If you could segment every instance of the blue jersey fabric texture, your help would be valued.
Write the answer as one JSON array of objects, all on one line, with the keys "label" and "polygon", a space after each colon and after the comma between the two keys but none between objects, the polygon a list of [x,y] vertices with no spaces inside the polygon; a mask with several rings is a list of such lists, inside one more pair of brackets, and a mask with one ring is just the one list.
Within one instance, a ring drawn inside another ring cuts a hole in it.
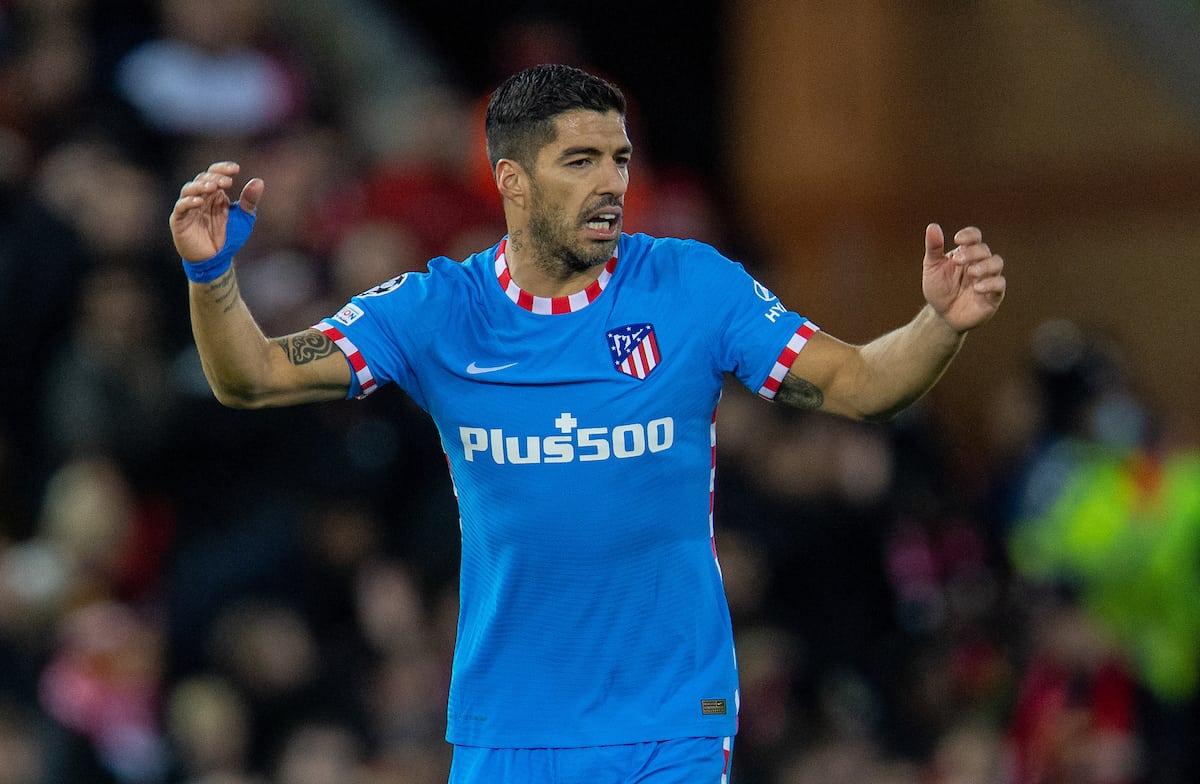
[{"label": "blue jersey fabric texture", "polygon": [[[396,383],[434,418],[448,460],[460,511],[462,550],[459,621],[449,698],[447,738],[453,744],[499,748],[580,747],[735,734],[739,697],[731,623],[712,536],[711,506],[716,410],[726,372],[757,391],[806,319],[786,309],[739,265],[701,242],[635,235],[620,237],[616,267],[604,290],[586,307],[567,313],[533,313],[509,298],[497,277],[497,246],[459,262],[437,257],[424,273],[409,273],[360,295],[317,327],[333,327],[358,376],[351,392]],[[622,352],[635,344],[656,356],[649,370],[622,370]]]}]

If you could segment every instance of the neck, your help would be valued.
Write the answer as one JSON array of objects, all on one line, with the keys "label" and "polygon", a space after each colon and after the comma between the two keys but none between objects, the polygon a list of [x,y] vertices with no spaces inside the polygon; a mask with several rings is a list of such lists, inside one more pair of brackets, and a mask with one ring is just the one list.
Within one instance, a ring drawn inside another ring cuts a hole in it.
[{"label": "neck", "polygon": [[533,295],[548,298],[568,296],[588,288],[599,276],[604,268],[602,264],[588,267],[582,270],[575,270],[562,258],[553,252],[537,246],[530,240],[528,230],[517,229],[510,232],[505,251],[507,266],[514,282],[523,290]]}]

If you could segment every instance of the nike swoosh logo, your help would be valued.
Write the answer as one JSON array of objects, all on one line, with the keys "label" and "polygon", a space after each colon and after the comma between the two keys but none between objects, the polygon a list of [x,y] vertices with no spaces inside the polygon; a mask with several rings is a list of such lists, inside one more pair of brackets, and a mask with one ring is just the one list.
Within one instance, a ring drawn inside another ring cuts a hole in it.
[{"label": "nike swoosh logo", "polygon": [[485,367],[479,367],[473,360],[466,368],[467,373],[473,375],[490,373],[506,369],[514,366],[519,363],[515,362],[497,366]]}]

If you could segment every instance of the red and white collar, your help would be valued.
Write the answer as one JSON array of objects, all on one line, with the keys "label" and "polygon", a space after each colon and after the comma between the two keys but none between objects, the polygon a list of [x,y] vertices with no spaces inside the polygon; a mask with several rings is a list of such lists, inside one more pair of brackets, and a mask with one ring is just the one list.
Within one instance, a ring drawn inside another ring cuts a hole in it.
[{"label": "red and white collar", "polygon": [[506,295],[519,306],[531,312],[539,314],[558,314],[574,312],[582,309],[599,297],[613,275],[617,262],[616,254],[606,263],[599,276],[585,289],[570,295],[552,298],[536,296],[521,289],[513,280],[507,264],[506,253],[507,237],[499,243],[495,260],[495,269],[497,278]]}]

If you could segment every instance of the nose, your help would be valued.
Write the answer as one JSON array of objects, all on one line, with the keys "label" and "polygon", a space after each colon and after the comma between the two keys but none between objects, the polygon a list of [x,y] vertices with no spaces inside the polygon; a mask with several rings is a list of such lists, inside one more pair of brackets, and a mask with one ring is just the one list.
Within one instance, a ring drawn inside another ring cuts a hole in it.
[{"label": "nose", "polygon": [[628,186],[628,166],[609,158],[601,168],[601,175],[597,187],[597,192],[602,195],[624,196]]}]

